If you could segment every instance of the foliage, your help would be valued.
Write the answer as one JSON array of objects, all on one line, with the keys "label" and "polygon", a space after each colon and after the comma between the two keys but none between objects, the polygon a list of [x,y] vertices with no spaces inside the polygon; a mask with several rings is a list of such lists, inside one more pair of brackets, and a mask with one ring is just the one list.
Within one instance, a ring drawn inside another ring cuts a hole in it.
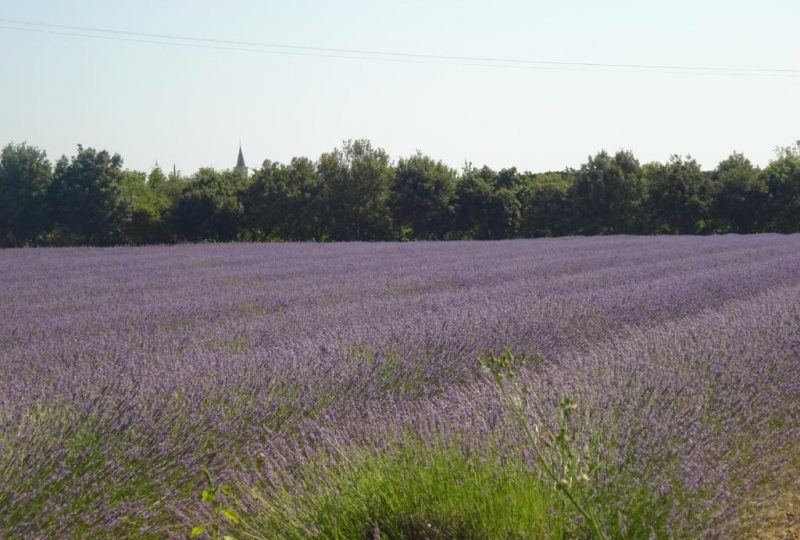
[{"label": "foliage", "polygon": [[233,493],[232,487],[225,485],[217,485],[208,471],[204,470],[204,476],[206,480],[206,484],[200,495],[200,500],[202,504],[207,506],[210,516],[207,522],[192,526],[189,532],[189,538],[195,538],[203,536],[225,540],[234,540],[233,536],[224,534],[225,530],[231,526],[244,525],[239,515],[235,509],[223,504],[224,497],[230,497]]},{"label": "foliage", "polygon": [[291,240],[321,240],[325,238],[322,215],[323,210],[322,185],[314,163],[306,158],[293,158],[289,165],[284,165],[267,161],[254,173],[252,183],[244,197],[247,227],[260,239]]},{"label": "foliage", "polygon": [[754,233],[765,229],[764,223],[768,193],[767,183],[763,174],[747,159],[741,153],[734,153],[719,164],[712,175],[718,191],[714,201],[714,209],[716,217],[723,231],[738,233]]},{"label": "foliage", "polygon": [[673,156],[665,163],[639,163],[630,151],[598,152],[579,168],[535,174],[511,168],[497,170],[467,164],[460,172],[419,152],[392,163],[385,151],[364,140],[350,140],[314,161],[304,157],[293,158],[288,164],[266,161],[248,179],[234,170],[220,171],[205,167],[187,179],[175,174],[167,176],[157,167],[148,174],[123,170],[120,156],[81,147],[73,158],[61,157],[53,171],[43,152],[27,145],[7,145],[0,159],[0,246],[141,244],[246,240],[269,241],[350,241],[494,239],[613,234],[692,234],[776,232],[800,232],[800,144],[778,149],[776,158],[763,170],[753,166],[742,154],[734,153],[707,172],[693,158]]},{"label": "foliage", "polygon": [[571,195],[572,203],[575,213],[577,232],[588,235],[599,234],[626,234],[642,231],[642,217],[641,209],[645,201],[645,184],[643,180],[639,163],[630,152],[621,151],[612,156],[603,151],[592,157],[577,172]]},{"label": "foliage", "polygon": [[175,185],[179,181],[165,176],[159,167],[155,167],[147,176],[143,173],[131,171],[125,171],[122,187],[122,195],[128,202],[131,209],[130,216],[125,228],[125,235],[127,242],[137,245],[156,243],[167,243],[174,240],[174,235],[171,231],[169,219],[171,209],[177,200],[180,187]]},{"label": "foliage", "polygon": [[49,229],[50,221],[46,206],[46,197],[52,178],[51,166],[44,152],[24,144],[15,145],[9,144],[0,153],[0,246],[22,246],[37,242]]},{"label": "foliage", "polygon": [[644,170],[647,180],[649,195],[649,213],[653,230],[671,234],[694,234],[706,232],[708,227],[707,221],[709,217],[714,195],[709,178],[702,172],[698,163],[689,157],[684,160],[679,156],[672,156],[666,165],[657,163],[646,166]]},{"label": "foliage", "polygon": [[769,229],[779,232],[788,233],[800,232],[800,140],[793,146],[778,149],[778,157],[765,169],[764,174],[770,199],[767,204]]},{"label": "foliage", "polygon": [[77,154],[69,159],[62,157],[56,164],[54,178],[48,194],[50,211],[56,225],[55,236],[58,243],[86,245],[111,245],[125,242],[125,225],[129,219],[131,208],[123,196],[122,189],[125,174],[122,169],[122,158],[117,154],[112,155],[107,152],[79,146]]},{"label": "foliage", "polygon": [[391,201],[395,227],[402,232],[403,239],[444,239],[452,229],[455,212],[455,194],[457,182],[457,173],[444,164],[418,152],[413,156],[399,160],[394,173],[393,195]]},{"label": "foliage", "polygon": [[319,160],[318,171],[322,182],[325,205],[324,214],[330,239],[338,241],[367,240],[387,240],[391,238],[392,224],[389,202],[391,193],[392,173],[388,155],[381,149],[375,149],[368,140],[345,141],[342,148],[322,155]]},{"label": "foliage", "polygon": [[517,385],[515,371],[518,365],[512,351],[506,349],[502,355],[489,354],[486,358],[479,359],[480,365],[487,370],[500,390],[504,403],[511,413],[514,423],[524,434],[528,450],[538,468],[564,498],[586,521],[595,538],[603,539],[607,538],[585,489],[580,484],[590,482],[587,465],[577,451],[569,420],[571,414],[578,406],[569,398],[563,396],[560,400],[556,428],[552,430],[543,429],[537,425],[530,427],[528,415],[528,400],[530,389],[525,385]]},{"label": "foliage", "polygon": [[245,188],[245,181],[237,172],[218,172],[209,168],[202,168],[186,184],[181,193],[173,210],[173,217],[180,236],[190,241],[208,240],[229,241],[236,239],[242,231],[244,216],[244,207],[241,196]]},{"label": "foliage", "polygon": [[495,239],[512,238],[516,235],[521,217],[521,206],[511,183],[501,181],[516,173],[500,175],[487,167],[477,169],[467,165],[457,186],[456,195],[458,214],[458,229],[465,239]]},{"label": "foliage", "polygon": [[312,536],[335,539],[364,538],[388,539],[503,538],[517,539],[562,537],[571,527],[572,516],[552,512],[555,493],[519,459],[506,459],[491,450],[481,454],[463,452],[456,443],[416,440],[395,441],[386,449],[343,448],[332,456],[319,455],[312,466],[304,470],[297,479],[285,479],[272,488],[266,483],[251,487],[251,526],[259,532],[253,538],[273,538],[300,539]]},{"label": "foliage", "polygon": [[520,194],[522,205],[522,214],[520,227],[521,237],[550,237],[567,235],[573,233],[572,224],[573,219],[572,202],[570,196],[570,190],[574,180],[571,170],[563,173],[545,173],[533,176],[525,185],[524,189]]}]

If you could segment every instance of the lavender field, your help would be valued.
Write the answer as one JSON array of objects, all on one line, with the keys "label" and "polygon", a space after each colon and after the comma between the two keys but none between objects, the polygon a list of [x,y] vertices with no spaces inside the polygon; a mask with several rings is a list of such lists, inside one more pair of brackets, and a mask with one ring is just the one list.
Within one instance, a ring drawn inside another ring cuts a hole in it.
[{"label": "lavender field", "polygon": [[[617,237],[468,243],[211,245],[136,248],[0,250],[0,537],[7,538],[261,538],[731,538],[747,536],[762,515],[787,493],[797,493],[800,450],[800,236],[759,235],[711,237]],[[478,360],[504,358],[513,380],[495,380]],[[600,533],[566,496],[568,492],[597,521]],[[558,470],[558,482],[542,473],[543,462]]]}]

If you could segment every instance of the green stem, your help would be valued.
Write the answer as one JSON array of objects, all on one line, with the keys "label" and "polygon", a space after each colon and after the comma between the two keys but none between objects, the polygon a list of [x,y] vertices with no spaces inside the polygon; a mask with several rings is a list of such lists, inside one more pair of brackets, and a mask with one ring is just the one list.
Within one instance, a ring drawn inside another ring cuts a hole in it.
[{"label": "green stem", "polygon": [[500,379],[496,376],[497,382],[504,400],[515,415],[518,422],[522,427],[525,434],[534,453],[536,460],[541,468],[555,483],[558,489],[564,494],[567,499],[589,523],[592,527],[597,537],[603,540],[607,540],[607,536],[603,531],[593,513],[587,509],[583,507],[567,487],[560,482],[560,478],[552,469],[547,462],[545,456],[541,454],[535,434],[531,430],[525,417],[524,412],[515,406],[511,397]]}]

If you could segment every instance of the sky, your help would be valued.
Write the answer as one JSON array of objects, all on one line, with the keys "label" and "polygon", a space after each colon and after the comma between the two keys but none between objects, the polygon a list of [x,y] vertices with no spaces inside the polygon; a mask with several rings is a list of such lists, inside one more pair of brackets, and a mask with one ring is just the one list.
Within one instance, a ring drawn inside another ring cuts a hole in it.
[{"label": "sky", "polygon": [[[466,162],[538,172],[578,166],[598,150],[628,149],[643,162],[667,160],[671,154],[690,155],[710,169],[735,150],[764,166],[777,148],[800,140],[800,74],[685,73],[489,64],[484,63],[348,58],[234,50],[134,42],[19,30],[23,25],[0,22],[0,145],[23,142],[45,149],[52,160],[75,153],[77,143],[122,154],[126,167],[148,171],[155,163],[190,174],[203,166],[233,168],[240,140],[249,166],[256,167],[264,160],[286,162],[295,156],[317,157],[348,139],[367,138],[395,159],[420,151],[460,169]],[[280,1],[128,0],[2,0],[0,19],[237,41],[468,57],[491,57],[570,62],[800,70],[800,3],[796,0],[672,0],[459,1],[455,0],[359,1],[311,0]]]}]

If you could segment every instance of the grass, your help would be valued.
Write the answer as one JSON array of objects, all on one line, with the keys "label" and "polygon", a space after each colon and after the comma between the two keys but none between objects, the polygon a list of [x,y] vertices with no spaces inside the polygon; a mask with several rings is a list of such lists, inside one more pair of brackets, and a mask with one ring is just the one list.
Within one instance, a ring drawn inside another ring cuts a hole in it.
[{"label": "grass", "polygon": [[246,528],[257,537],[296,539],[313,537],[336,539],[378,538],[393,539],[423,539],[456,538],[472,539],[559,538],[578,532],[573,516],[560,511],[561,503],[558,493],[519,460],[502,458],[494,452],[468,455],[455,445],[444,443],[433,445],[415,442],[394,446],[387,450],[350,449],[333,461],[327,458],[318,459],[297,477],[277,489],[251,489],[249,495],[254,501],[245,520]]},{"label": "grass", "polygon": [[[546,478],[535,465],[525,461],[517,450],[486,441],[481,452],[469,451],[457,441],[424,442],[414,438],[387,444],[383,449],[351,447],[316,456],[292,475],[276,477],[275,471],[261,470],[263,481],[243,487],[233,502],[242,517],[242,523],[227,530],[234,538],[331,539],[437,540],[442,539],[506,540],[544,538],[551,539],[598,538],[597,533],[557,486]],[[603,536],[616,539],[670,538],[665,517],[674,503],[669,497],[660,500],[641,486],[637,479],[622,476],[612,493],[595,489],[593,485],[575,486],[573,492],[597,510]]]}]

